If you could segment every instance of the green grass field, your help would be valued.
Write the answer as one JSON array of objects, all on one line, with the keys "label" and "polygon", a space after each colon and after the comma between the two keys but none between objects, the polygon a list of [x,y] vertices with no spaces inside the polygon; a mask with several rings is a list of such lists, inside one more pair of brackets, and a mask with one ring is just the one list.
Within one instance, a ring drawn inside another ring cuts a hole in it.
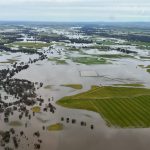
[{"label": "green grass field", "polygon": [[106,59],[102,58],[94,57],[73,57],[71,58],[73,62],[84,64],[89,65],[91,65],[94,64],[92,65],[96,64],[94,65],[99,64],[107,64],[108,63]]},{"label": "green grass field", "polygon": [[42,43],[37,42],[39,43],[31,42],[13,42],[15,43],[8,44],[7,47],[12,47],[16,46],[20,47],[31,48],[40,49],[44,47],[48,47],[52,45],[51,43],[44,43],[40,42]]},{"label": "green grass field", "polygon": [[129,128],[143,128],[150,127],[150,89],[141,88],[129,87],[110,87],[112,86],[105,87],[101,87],[93,86],[89,91],[79,94],[72,96],[65,97],[58,101],[57,102],[59,105],[70,108],[83,109],[90,110],[96,112],[98,112],[103,118],[108,126],[114,127]]}]

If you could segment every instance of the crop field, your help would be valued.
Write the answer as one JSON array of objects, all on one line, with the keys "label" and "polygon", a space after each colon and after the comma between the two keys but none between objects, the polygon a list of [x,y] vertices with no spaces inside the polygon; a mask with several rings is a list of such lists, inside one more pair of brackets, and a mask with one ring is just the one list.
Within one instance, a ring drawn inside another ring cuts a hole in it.
[{"label": "crop field", "polygon": [[129,128],[143,128],[150,127],[150,89],[141,88],[123,87],[101,87],[93,86],[89,91],[79,94],[72,96],[65,97],[58,101],[57,104],[58,104],[65,107],[73,108],[90,110],[96,112],[98,112],[103,118],[108,126],[114,127]]}]

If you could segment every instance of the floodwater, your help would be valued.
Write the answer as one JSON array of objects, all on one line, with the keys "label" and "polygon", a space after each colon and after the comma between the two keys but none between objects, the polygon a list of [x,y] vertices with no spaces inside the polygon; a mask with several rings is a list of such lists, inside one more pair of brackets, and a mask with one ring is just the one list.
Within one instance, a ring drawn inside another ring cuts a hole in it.
[{"label": "floodwater", "polygon": [[[38,139],[35,137],[33,137],[33,133],[39,130],[41,135],[40,138],[42,139],[41,150],[98,150],[149,150],[150,144],[150,128],[140,129],[128,129],[110,128],[106,126],[105,122],[98,113],[93,112],[84,110],[80,110],[64,108],[56,105],[55,102],[59,99],[65,96],[69,95],[73,95],[85,91],[89,90],[92,85],[109,85],[127,83],[143,83],[146,87],[150,87],[150,75],[144,70],[137,65],[148,65],[150,61],[143,61],[136,59],[122,58],[124,59],[115,59],[111,60],[113,64],[97,65],[86,65],[82,64],[78,65],[75,63],[70,63],[66,65],[56,65],[52,62],[46,60],[35,63],[30,65],[29,69],[21,71],[12,78],[25,79],[29,80],[33,82],[43,82],[44,86],[51,85],[50,89],[41,88],[36,90],[38,95],[44,97],[45,103],[42,107],[48,102],[48,98],[54,97],[54,101],[52,102],[56,107],[56,111],[53,115],[49,112],[43,112],[37,114],[29,120],[24,117],[21,121],[24,126],[25,123],[29,124],[27,128],[22,127],[14,127],[18,132],[23,129],[26,135],[30,139],[27,141],[22,137],[20,146],[17,150],[33,150],[34,146],[33,143]],[[52,131],[42,130],[42,126],[48,126],[58,122],[62,122],[65,128],[61,131]],[[80,74],[81,71],[94,71],[99,75],[96,77],[81,77]],[[82,90],[75,90],[71,88],[60,86],[63,84],[80,84],[84,85]],[[61,117],[73,119],[76,119],[77,123],[73,124],[71,122],[67,123],[66,120],[61,121]],[[21,61],[25,61],[29,59],[28,55],[24,54],[21,54],[20,59]],[[10,127],[9,125],[4,123],[1,120],[0,128],[9,129]],[[10,116],[11,120],[18,120],[18,112],[14,112],[16,113],[11,117]],[[85,127],[80,125],[81,121],[84,121],[88,124]],[[95,125],[93,130],[89,129],[91,124]],[[0,56],[7,60],[9,56]],[[10,57],[14,57],[19,54],[14,54]],[[27,147],[27,143],[29,143],[29,147]],[[56,56],[55,54],[52,55]]]}]

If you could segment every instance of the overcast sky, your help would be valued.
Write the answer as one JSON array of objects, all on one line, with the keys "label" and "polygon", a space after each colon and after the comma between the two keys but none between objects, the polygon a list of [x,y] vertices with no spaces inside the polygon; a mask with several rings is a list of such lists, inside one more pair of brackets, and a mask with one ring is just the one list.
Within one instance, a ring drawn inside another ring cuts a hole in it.
[{"label": "overcast sky", "polygon": [[0,0],[0,20],[29,21],[150,21],[150,0]]}]

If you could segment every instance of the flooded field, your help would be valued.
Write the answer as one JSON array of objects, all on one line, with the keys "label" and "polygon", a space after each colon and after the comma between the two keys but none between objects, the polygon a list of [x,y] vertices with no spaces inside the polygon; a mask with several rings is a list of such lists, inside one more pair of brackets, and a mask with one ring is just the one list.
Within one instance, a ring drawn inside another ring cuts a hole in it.
[{"label": "flooded field", "polygon": [[[149,141],[150,137],[150,128],[121,128],[109,127],[102,116],[95,112],[86,110],[66,108],[56,104],[58,100],[66,96],[72,96],[90,90],[93,85],[102,87],[105,86],[110,86],[130,84],[141,84],[145,88],[150,88],[150,74],[145,68],[150,65],[149,53],[149,49],[140,49],[132,45],[127,45],[126,40],[116,39],[118,43],[114,43],[114,39],[79,33],[72,26],[64,31],[63,27],[56,29],[51,27],[45,28],[43,27],[38,29],[37,42],[34,37],[16,30],[17,37],[23,41],[1,44],[0,49],[0,136],[0,149],[13,150],[11,149],[26,150],[40,149],[43,150],[101,150],[148,150],[150,145]],[[31,26],[29,32],[30,34],[35,30]],[[101,41],[106,41],[102,44],[97,44],[96,41]],[[10,27],[10,29],[6,32],[12,32]],[[112,40],[111,43],[107,41],[105,40]],[[65,37],[61,38],[63,33]],[[95,41],[91,41],[94,37]]]}]

